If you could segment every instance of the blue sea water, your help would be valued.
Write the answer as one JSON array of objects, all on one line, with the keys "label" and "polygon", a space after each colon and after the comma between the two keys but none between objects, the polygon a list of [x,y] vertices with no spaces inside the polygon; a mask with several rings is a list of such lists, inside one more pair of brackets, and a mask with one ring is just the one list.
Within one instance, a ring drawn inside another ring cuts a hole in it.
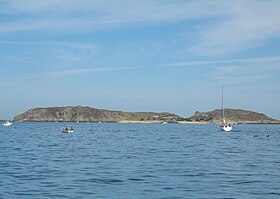
[{"label": "blue sea water", "polygon": [[[148,199],[223,198],[250,198],[255,199],[280,198],[280,125],[235,125],[233,131],[229,133],[219,131],[218,125],[143,124],[93,123],[15,123],[9,127],[0,126],[0,198],[16,199],[21,198],[61,198]],[[64,134],[59,131],[62,126],[73,126],[76,131],[71,134]]]}]

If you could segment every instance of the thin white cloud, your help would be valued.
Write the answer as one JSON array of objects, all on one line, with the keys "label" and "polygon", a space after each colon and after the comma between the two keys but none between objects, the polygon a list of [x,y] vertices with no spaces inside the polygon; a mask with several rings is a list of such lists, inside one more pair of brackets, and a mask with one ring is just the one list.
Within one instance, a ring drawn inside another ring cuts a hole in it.
[{"label": "thin white cloud", "polygon": [[268,39],[279,38],[280,32],[280,1],[234,1],[233,5],[229,8],[231,11],[231,15],[220,22],[216,23],[211,26],[203,27],[199,33],[199,42],[190,49],[190,52],[207,56],[221,56],[238,52],[263,45]]},{"label": "thin white cloud", "polygon": [[[69,69],[57,71],[45,72],[37,74],[37,76],[39,75],[41,76],[50,78],[55,77],[65,77],[82,75],[95,73],[106,72],[113,72],[123,70],[128,70],[132,68],[128,67],[104,67],[102,68],[92,68],[84,69],[86,68],[76,69]],[[34,74],[31,75],[34,76]],[[30,75],[29,73],[28,75]]]},{"label": "thin white cloud", "polygon": [[182,67],[187,66],[185,67],[200,66],[206,66],[216,64],[230,64],[237,63],[241,64],[248,63],[267,63],[276,62],[280,62],[280,56],[271,56],[267,57],[260,57],[250,58],[238,59],[220,60],[215,60],[197,61],[189,61],[176,63],[164,64],[163,64],[158,67]]},{"label": "thin white cloud", "polygon": [[66,42],[48,41],[18,41],[0,40],[0,44],[17,45],[22,45],[39,46],[43,46],[60,47],[65,47],[78,48],[92,50],[96,50],[97,46],[98,45],[90,43],[72,42]]},{"label": "thin white cloud", "polygon": [[67,27],[67,31],[80,27],[79,31],[88,30],[94,30],[106,27],[113,27],[121,25],[133,25],[141,23],[169,22],[173,21],[194,19],[220,15],[224,15],[226,13],[223,8],[227,7],[224,3],[220,5],[213,2],[182,1],[164,1],[158,0],[150,1],[146,0],[140,1],[127,0],[117,1],[96,1],[82,0],[78,2],[71,0],[66,1],[62,0],[39,1],[33,0],[11,1],[13,2],[8,1],[0,8],[0,12],[8,16],[18,16],[18,18],[12,17],[9,21],[0,23],[0,32],[11,32],[50,29],[54,31],[64,31]]},{"label": "thin white cloud", "polygon": [[104,68],[98,67],[100,68],[97,67],[93,68],[88,68],[72,69],[58,70],[54,71],[38,72],[29,72],[21,73],[20,76],[16,75],[12,75],[14,76],[8,78],[7,75],[0,74],[0,82],[4,85],[13,83],[17,85],[19,81],[26,80],[34,79],[42,81],[42,79],[56,79],[58,78],[63,81],[72,77],[84,75],[90,75],[98,73],[107,73],[125,70],[131,70],[132,68],[130,67],[102,67]]},{"label": "thin white cloud", "polygon": [[211,61],[213,60],[205,61],[193,61],[162,65],[159,67],[166,68],[186,68],[191,70],[194,68],[204,68],[203,72],[197,74],[197,80],[211,81],[216,83],[219,82],[222,84],[225,83],[236,84],[241,85],[254,83],[258,82],[258,83],[262,82],[265,83],[273,81],[279,82],[280,58],[280,56],[264,57],[249,58],[230,60],[219,60]]},{"label": "thin white cloud", "polygon": [[220,67],[220,71],[223,73],[233,73],[238,72],[243,69],[240,68],[242,67],[239,67],[234,65],[232,66]]},{"label": "thin white cloud", "polygon": [[[208,1],[202,1],[148,0],[122,0],[118,1],[110,0],[82,0],[78,1],[74,0],[17,0],[9,1],[2,1],[0,12],[5,18],[0,24],[0,34],[4,33],[28,31],[46,31],[66,33],[88,31],[93,31],[111,28],[133,26],[154,23],[168,23],[182,21],[188,21],[192,26],[196,39],[191,46],[185,45],[189,52],[198,55],[217,57],[242,51],[260,46],[270,39],[279,38],[280,32],[280,1],[253,1],[249,0],[223,1],[218,0]],[[204,22],[196,24],[191,20],[203,19]]]},{"label": "thin white cloud", "polygon": [[239,64],[233,65],[229,65],[216,67],[215,70],[212,70],[206,74],[205,73],[203,78],[207,80],[211,80],[215,82],[219,81],[222,82],[234,84],[241,86],[248,85],[252,86],[252,84],[269,84],[272,82],[278,82],[279,84],[279,77],[278,79],[280,67],[279,62],[256,62],[254,63],[245,63],[238,65]]}]

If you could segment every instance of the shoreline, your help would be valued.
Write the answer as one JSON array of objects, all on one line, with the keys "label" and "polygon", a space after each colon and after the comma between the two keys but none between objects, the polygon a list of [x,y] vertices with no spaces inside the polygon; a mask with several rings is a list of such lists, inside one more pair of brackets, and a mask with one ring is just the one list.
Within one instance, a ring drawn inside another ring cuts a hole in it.
[{"label": "shoreline", "polygon": [[[184,121],[170,122],[157,120],[151,121],[146,121],[128,120],[120,120],[122,121],[118,121],[115,123],[130,124],[150,124],[185,124],[183,125],[192,124],[212,124],[219,125],[222,123],[218,122],[214,122],[216,123],[211,122],[207,122],[189,121]],[[245,122],[229,122],[229,123],[234,125],[243,124],[249,124],[272,125],[280,125],[280,123],[259,122],[243,121]]]},{"label": "shoreline", "polygon": [[[218,125],[221,123],[217,122],[213,122],[199,121],[201,122],[195,121],[181,121],[171,122],[160,120],[150,120],[146,121],[136,120],[122,120],[118,121],[101,121],[101,123],[111,123],[130,124],[186,124],[184,125],[193,124],[214,124]],[[274,122],[276,123],[270,122],[262,122],[258,121],[254,122],[250,121],[245,121],[243,122],[229,122],[229,123],[234,125],[241,124],[273,124],[280,125],[280,122]],[[62,122],[77,123],[76,121],[25,121],[21,121],[9,120],[12,122]],[[100,123],[100,121],[80,121],[79,123]],[[3,122],[6,120],[1,121],[0,119],[1,122]]]},{"label": "shoreline", "polygon": [[156,120],[152,121],[144,121],[128,120],[123,120],[121,121],[116,122],[119,123],[134,123],[149,124],[164,124],[162,123],[167,124],[216,124],[214,123],[204,122],[188,121],[183,121],[171,122],[163,123],[167,121]]}]

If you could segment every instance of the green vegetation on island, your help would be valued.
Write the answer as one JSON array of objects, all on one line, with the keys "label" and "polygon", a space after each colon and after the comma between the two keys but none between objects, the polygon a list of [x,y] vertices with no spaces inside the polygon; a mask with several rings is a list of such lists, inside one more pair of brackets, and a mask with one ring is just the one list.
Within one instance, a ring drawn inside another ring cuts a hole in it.
[{"label": "green vegetation on island", "polygon": [[[21,114],[14,117],[14,121],[44,122],[112,122],[144,122],[157,123],[161,122],[176,123],[220,123],[221,119],[221,109],[216,109],[209,112],[196,112],[193,116],[186,118],[181,117],[175,114],[166,112],[162,113],[150,112],[127,112],[106,110],[93,108],[85,106],[70,106],[66,107],[60,107],[38,108],[31,109]],[[226,116],[228,121],[232,123],[241,123],[264,124],[280,124],[279,120],[272,119],[264,114],[255,112],[238,109],[225,109]]]}]

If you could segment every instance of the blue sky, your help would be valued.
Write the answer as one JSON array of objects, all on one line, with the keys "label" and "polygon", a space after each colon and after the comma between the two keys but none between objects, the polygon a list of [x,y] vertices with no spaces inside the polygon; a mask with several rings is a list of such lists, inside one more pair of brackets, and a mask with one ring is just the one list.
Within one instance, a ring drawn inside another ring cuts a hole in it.
[{"label": "blue sky", "polygon": [[30,108],[39,107],[78,105],[85,105],[97,108],[127,111],[139,111],[172,112],[184,117],[190,116],[196,111],[210,111],[221,106],[221,87],[225,86],[225,103],[227,107],[251,110],[264,113],[276,119],[280,118],[280,1],[225,1],[218,0],[206,1],[166,0],[78,0],[0,0],[0,77],[1,89],[0,118],[8,119]]}]

